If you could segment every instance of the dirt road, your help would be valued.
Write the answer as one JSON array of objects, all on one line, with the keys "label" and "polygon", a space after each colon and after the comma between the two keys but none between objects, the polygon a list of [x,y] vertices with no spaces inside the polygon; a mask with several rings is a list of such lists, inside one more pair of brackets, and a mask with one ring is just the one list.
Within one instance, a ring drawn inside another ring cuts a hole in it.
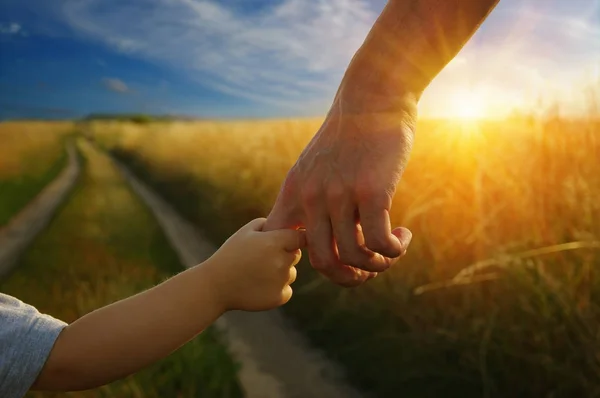
[{"label": "dirt road", "polygon": [[[358,392],[348,386],[342,379],[339,369],[319,352],[312,348],[304,338],[290,326],[279,310],[258,313],[231,312],[219,319],[217,325],[226,338],[230,352],[241,365],[240,380],[247,398],[352,398],[361,396]],[[178,214],[173,208],[133,175],[126,167],[114,160],[133,189],[151,209],[180,258],[181,262],[187,267],[193,266],[208,258],[216,249],[203,237],[202,233]]]},{"label": "dirt road", "polygon": [[0,229],[0,277],[6,275],[15,265],[19,257],[40,231],[46,227],[58,208],[75,184],[80,172],[80,167],[74,146],[70,142],[67,147],[68,155],[68,164],[64,169],[42,192],[14,217],[10,221],[8,225]]}]

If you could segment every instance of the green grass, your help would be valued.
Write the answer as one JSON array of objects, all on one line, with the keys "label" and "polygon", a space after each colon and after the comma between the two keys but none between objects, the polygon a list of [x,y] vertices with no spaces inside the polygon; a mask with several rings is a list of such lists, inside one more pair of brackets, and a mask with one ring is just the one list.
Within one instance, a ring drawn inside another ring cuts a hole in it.
[{"label": "green grass", "polygon": [[[84,143],[81,147],[85,166],[78,185],[51,224],[36,240],[13,273],[0,283],[0,290],[37,307],[40,311],[70,322],[93,310],[151,287],[182,269],[179,261],[150,212],[131,191],[106,157]],[[66,394],[73,397],[215,397],[225,398],[242,396],[237,380],[237,368],[228,355],[215,330],[210,328],[167,358],[129,378],[95,390]],[[49,397],[65,395],[35,392],[28,397]]]}]

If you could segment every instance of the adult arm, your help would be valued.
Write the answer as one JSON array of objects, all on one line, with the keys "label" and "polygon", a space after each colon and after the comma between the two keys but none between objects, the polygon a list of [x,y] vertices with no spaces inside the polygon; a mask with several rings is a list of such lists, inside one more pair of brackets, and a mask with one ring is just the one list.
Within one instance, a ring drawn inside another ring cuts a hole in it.
[{"label": "adult arm", "polygon": [[389,217],[393,197],[408,160],[414,138],[418,102],[423,91],[460,50],[500,0],[390,0],[349,65],[325,121],[288,174],[266,224],[265,229],[292,228],[302,226],[306,228],[309,258],[313,267],[341,286],[357,286],[387,268],[406,251],[412,235],[405,227],[392,230]]}]

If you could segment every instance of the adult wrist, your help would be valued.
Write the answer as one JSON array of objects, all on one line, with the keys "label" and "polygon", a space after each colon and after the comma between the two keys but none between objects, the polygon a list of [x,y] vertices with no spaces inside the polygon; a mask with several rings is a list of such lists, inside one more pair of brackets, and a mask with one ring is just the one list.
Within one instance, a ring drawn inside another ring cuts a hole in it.
[{"label": "adult wrist", "polygon": [[383,115],[416,115],[418,103],[421,94],[417,91],[408,89],[395,85],[393,79],[387,83],[381,82],[357,81],[351,78],[344,80],[335,98],[334,105],[340,107],[345,114],[358,114],[362,115],[369,114],[382,116]]}]

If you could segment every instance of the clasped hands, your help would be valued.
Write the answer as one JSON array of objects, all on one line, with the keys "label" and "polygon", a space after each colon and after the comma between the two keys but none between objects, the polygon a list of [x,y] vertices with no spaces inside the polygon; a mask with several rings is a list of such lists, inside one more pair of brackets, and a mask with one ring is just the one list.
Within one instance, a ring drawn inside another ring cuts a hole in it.
[{"label": "clasped hands", "polygon": [[416,115],[416,102],[409,102],[401,111],[385,112],[357,111],[336,99],[324,123],[290,170],[282,186],[274,206],[262,230],[305,228],[309,259],[312,266],[336,284],[347,287],[358,286],[388,269],[397,259],[405,254],[412,237],[411,231],[402,227],[392,228],[389,215],[394,194],[407,162],[413,143]]}]

